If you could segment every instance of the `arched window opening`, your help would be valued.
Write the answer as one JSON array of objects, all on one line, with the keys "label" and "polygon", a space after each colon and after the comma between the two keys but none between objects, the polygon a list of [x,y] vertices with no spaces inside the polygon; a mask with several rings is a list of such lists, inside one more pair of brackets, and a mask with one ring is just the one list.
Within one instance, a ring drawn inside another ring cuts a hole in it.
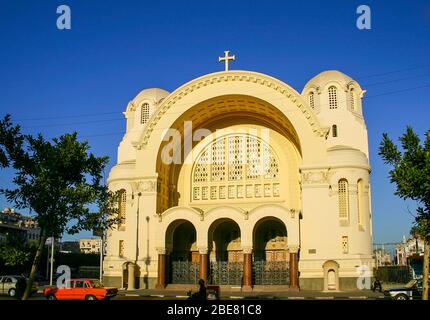
[{"label": "arched window opening", "polygon": [[338,105],[337,94],[337,88],[334,86],[330,86],[328,90],[329,96],[329,105],[330,109],[337,109]]},{"label": "arched window opening", "polygon": [[148,103],[144,103],[141,108],[141,124],[146,124],[148,122],[149,118],[149,105]]},{"label": "arched window opening", "polygon": [[269,145],[258,138],[253,136],[244,134],[245,135],[232,135],[220,138],[204,149],[194,165],[192,176],[193,177],[192,196],[192,201],[207,200],[230,199],[268,197],[280,197],[279,162]]},{"label": "arched window opening", "polygon": [[311,92],[309,95],[309,101],[310,107],[314,109],[315,105],[314,98],[314,92]]},{"label": "arched window opening", "polygon": [[338,183],[338,193],[339,199],[338,197],[339,213],[339,218],[342,220],[348,220],[349,218],[349,196],[348,181],[345,179],[341,179]]},{"label": "arched window opening", "polygon": [[126,203],[127,195],[126,190],[122,189],[119,194],[118,214],[118,218],[119,222],[118,223],[119,227],[121,227],[125,225],[126,215]]},{"label": "arched window opening", "polygon": [[354,88],[353,90],[352,88],[349,92],[350,96],[350,104],[351,110],[356,111],[355,96]]},{"label": "arched window opening", "polygon": [[358,215],[358,224],[361,228],[363,225],[364,216],[363,214],[364,210],[363,206],[364,202],[363,195],[363,180],[359,179],[357,183],[357,197]]}]

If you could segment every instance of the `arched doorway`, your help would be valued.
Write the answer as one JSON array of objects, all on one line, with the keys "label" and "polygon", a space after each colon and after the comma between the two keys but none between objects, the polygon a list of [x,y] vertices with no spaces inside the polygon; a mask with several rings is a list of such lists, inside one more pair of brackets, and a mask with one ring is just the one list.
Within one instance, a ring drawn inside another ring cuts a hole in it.
[{"label": "arched doorway", "polygon": [[339,264],[336,261],[330,260],[326,261],[323,265],[324,277],[324,291],[338,291],[339,289],[339,276],[338,272],[339,268]]},{"label": "arched doorway", "polygon": [[239,225],[234,221],[230,219],[219,219],[213,223],[209,229],[209,233],[208,237],[209,243],[209,282],[213,284],[226,285],[241,285],[243,276],[243,255],[241,245],[241,235]]},{"label": "arched doorway", "polygon": [[128,273],[128,265],[132,262],[124,262],[122,266],[122,288],[128,288],[128,282],[129,278]]},{"label": "arched doorway", "polygon": [[285,224],[275,217],[267,217],[256,223],[253,234],[254,250],[253,273],[253,284],[258,285],[285,285],[289,284],[289,253],[287,247],[287,230]]},{"label": "arched doorway", "polygon": [[168,282],[174,284],[197,284],[199,279],[199,257],[196,245],[196,229],[191,222],[184,220],[177,220],[170,225],[166,233],[166,247],[171,249],[170,253],[167,274],[168,272]]}]

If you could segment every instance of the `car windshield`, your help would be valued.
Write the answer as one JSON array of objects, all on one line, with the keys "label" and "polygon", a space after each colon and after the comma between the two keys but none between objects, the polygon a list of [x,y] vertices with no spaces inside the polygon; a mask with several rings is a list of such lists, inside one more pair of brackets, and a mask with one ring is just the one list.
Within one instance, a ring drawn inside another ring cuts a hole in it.
[{"label": "car windshield", "polygon": [[101,281],[95,280],[90,280],[91,286],[94,288],[101,288],[104,286],[99,282]]},{"label": "car windshield", "polygon": [[417,280],[411,280],[404,286],[407,288],[411,288],[415,285],[416,281]]}]

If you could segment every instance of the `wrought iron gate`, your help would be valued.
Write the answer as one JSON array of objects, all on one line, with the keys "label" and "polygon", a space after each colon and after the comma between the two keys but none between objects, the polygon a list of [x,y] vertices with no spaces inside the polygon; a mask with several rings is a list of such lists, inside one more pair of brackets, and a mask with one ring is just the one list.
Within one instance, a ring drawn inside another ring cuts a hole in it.
[{"label": "wrought iron gate", "polygon": [[213,261],[210,264],[210,284],[227,285],[242,285],[243,273],[243,262]]},{"label": "wrought iron gate", "polygon": [[290,283],[289,274],[289,269],[288,262],[284,261],[253,261],[253,271],[252,269],[253,283],[255,285],[287,285]]},{"label": "wrought iron gate", "polygon": [[198,284],[199,278],[199,263],[195,262],[187,261],[172,261],[171,266],[172,273],[171,274],[171,283],[176,284]]}]

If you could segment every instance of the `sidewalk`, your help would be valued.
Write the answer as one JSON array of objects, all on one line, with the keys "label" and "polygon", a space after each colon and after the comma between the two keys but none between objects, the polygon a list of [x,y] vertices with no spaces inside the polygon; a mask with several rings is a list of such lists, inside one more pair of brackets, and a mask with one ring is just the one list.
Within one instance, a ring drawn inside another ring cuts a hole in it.
[{"label": "sidewalk", "polygon": [[[333,292],[310,291],[288,292],[251,292],[229,291],[221,291],[220,296],[221,300],[228,299],[241,299],[264,300],[268,299],[291,300],[348,300],[385,299],[383,293],[378,292],[374,292],[370,290],[355,291]],[[120,289],[119,294],[124,296],[147,297],[166,299],[170,298],[181,299],[179,298],[187,299],[187,292],[182,290],[167,290],[145,289],[138,290],[133,290],[129,291]]]}]

